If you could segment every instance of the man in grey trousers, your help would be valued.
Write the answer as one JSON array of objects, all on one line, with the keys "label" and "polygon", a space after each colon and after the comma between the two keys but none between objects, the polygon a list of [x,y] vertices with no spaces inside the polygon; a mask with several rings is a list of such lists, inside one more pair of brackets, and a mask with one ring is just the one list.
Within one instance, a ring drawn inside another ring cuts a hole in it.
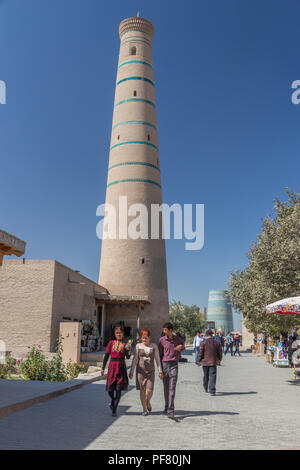
[{"label": "man in grey trousers", "polygon": [[170,419],[174,419],[174,403],[178,372],[178,363],[180,356],[180,352],[185,350],[182,339],[180,337],[173,334],[173,325],[168,322],[163,325],[163,335],[160,339],[159,344],[159,350],[162,366],[164,376],[163,381],[164,387],[165,407],[164,412]]},{"label": "man in grey trousers", "polygon": [[197,362],[198,366],[202,365],[203,369],[203,385],[205,392],[209,392],[212,397],[216,394],[216,388],[217,366],[220,365],[222,358],[222,348],[221,343],[213,338],[213,333],[211,329],[207,329],[205,335],[205,339],[201,344],[199,350]]}]

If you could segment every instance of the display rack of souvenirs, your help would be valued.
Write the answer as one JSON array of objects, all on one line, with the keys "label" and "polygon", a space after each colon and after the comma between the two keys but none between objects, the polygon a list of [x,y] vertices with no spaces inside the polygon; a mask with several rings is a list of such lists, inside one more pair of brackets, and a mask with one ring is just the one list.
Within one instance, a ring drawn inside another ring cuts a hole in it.
[{"label": "display rack of souvenirs", "polygon": [[81,352],[92,352],[99,351],[100,349],[100,340],[99,331],[95,323],[91,320],[82,320],[81,325]]},{"label": "display rack of souvenirs", "polygon": [[276,367],[289,367],[288,354],[287,348],[284,342],[280,341],[281,342],[278,342],[277,346],[273,346],[273,351],[274,355],[273,364]]}]

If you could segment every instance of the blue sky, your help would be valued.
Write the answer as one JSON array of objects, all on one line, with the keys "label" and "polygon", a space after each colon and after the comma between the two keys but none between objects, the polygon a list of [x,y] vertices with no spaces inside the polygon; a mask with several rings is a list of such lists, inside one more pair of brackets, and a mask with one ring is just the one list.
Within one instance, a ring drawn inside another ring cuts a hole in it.
[{"label": "blue sky", "polygon": [[226,287],[230,271],[245,267],[247,249],[260,231],[262,218],[272,211],[274,197],[285,198],[284,187],[297,191],[299,187],[300,107],[291,103],[291,82],[300,78],[298,53],[300,5],[298,1],[260,0],[152,1],[46,0],[0,0],[0,79],[7,83],[7,105],[0,105],[0,156],[1,160],[0,207],[0,227],[27,241],[27,257],[35,259],[56,259],[97,281],[100,256],[100,242],[96,237],[96,207],[105,201],[106,177],[119,43],[118,26],[122,19],[139,13],[153,22],[156,31],[153,46],[160,151],[164,201],[168,203],[205,203],[205,246],[200,252],[184,251],[184,241],[167,241],[169,297],[190,304],[207,305],[208,290]]}]

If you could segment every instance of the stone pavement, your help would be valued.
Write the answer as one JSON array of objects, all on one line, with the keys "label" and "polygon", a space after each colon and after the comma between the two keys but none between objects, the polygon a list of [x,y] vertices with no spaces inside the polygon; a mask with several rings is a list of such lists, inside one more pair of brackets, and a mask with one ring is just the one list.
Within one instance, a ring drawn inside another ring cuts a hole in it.
[{"label": "stone pavement", "polygon": [[300,449],[300,381],[294,381],[291,369],[276,369],[266,363],[264,358],[257,358],[245,353],[242,358],[226,356],[223,362],[223,366],[218,368],[217,396],[213,397],[203,391],[201,383],[202,370],[194,364],[191,351],[187,351],[188,363],[181,363],[175,404],[176,408],[177,422],[173,422],[160,413],[163,408],[163,393],[162,384],[157,378],[153,401],[153,412],[147,417],[142,417],[139,400],[139,394],[132,385],[129,391],[122,396],[117,418],[112,418],[108,406],[108,399],[103,381],[96,382],[64,395],[15,413],[0,420],[0,449],[109,449],[113,450],[154,449],[168,450],[177,449],[187,450],[194,449]]},{"label": "stone pavement", "polygon": [[0,419],[20,410],[24,409],[37,403],[43,402],[79,388],[88,383],[96,381],[100,379],[100,372],[89,374],[85,373],[79,374],[78,378],[65,382],[52,382],[40,381],[18,380],[11,380],[0,379]]}]

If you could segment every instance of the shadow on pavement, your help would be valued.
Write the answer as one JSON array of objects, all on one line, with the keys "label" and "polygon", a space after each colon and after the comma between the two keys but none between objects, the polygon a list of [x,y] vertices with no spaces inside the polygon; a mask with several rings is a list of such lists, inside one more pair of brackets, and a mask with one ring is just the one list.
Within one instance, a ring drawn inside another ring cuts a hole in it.
[{"label": "shadow on pavement", "polygon": [[299,386],[300,384],[300,380],[298,379],[295,380],[295,379],[291,380],[287,380],[286,382],[290,385],[295,385]]},{"label": "shadow on pavement", "polygon": [[245,395],[252,394],[256,394],[259,392],[254,391],[251,391],[247,392],[216,392],[217,397],[218,396],[235,395]]},{"label": "shadow on pavement", "polygon": [[[238,412],[206,411],[191,411],[179,410],[175,410],[175,416],[180,420],[182,420],[189,417],[197,417],[197,416],[201,417],[211,415],[236,415],[240,414]],[[155,416],[159,415],[167,417],[162,411],[153,411],[148,415],[150,416],[155,415]],[[129,416],[142,415],[142,412],[127,412],[125,411],[124,415]]]},{"label": "shadow on pavement", "polygon": [[[0,420],[0,432],[1,438],[0,449],[53,450],[64,450],[83,449],[96,439],[123,415],[130,407],[122,405],[123,393],[116,417],[112,417],[109,405],[110,400],[105,388],[105,382],[102,381],[87,385],[79,389],[48,401],[44,403],[40,403],[11,415]],[[135,388],[131,385],[130,389]]]},{"label": "shadow on pavement", "polygon": [[196,417],[202,417],[213,415],[227,415],[234,416],[232,415],[237,415],[241,414],[237,412],[207,411],[192,411],[176,410],[175,414],[178,421],[181,421],[187,418]]}]

